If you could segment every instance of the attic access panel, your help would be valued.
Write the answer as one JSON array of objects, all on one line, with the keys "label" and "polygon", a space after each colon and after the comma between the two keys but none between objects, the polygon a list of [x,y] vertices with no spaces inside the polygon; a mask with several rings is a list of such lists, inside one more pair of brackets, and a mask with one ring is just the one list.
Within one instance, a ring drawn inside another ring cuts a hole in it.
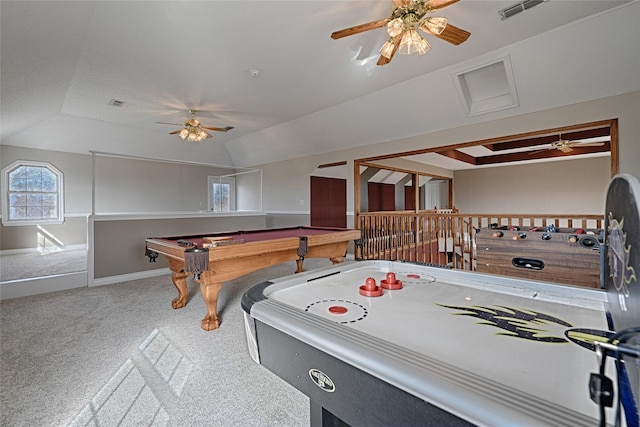
[{"label": "attic access panel", "polygon": [[458,96],[467,116],[472,116],[519,106],[509,55],[494,61],[477,67],[457,72],[452,75]]}]

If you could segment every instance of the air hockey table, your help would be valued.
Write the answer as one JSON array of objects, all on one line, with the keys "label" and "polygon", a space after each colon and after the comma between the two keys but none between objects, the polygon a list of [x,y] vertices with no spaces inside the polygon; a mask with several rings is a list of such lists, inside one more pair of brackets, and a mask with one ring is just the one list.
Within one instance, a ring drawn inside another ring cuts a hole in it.
[{"label": "air hockey table", "polygon": [[605,224],[607,228],[607,291],[449,269],[437,266],[385,261],[356,261],[260,283],[247,290],[242,299],[250,357],[310,397],[311,425],[336,426],[583,426],[616,425],[638,427],[640,372],[640,293],[636,271],[640,267],[637,208],[640,185],[632,176],[614,177],[609,189]]}]

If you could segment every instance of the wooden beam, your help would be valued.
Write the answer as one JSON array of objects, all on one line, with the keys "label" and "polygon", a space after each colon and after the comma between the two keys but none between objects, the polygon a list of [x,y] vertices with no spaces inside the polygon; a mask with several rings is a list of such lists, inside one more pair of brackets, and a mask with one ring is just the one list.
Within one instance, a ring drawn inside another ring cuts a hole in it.
[{"label": "wooden beam", "polygon": [[477,165],[487,165],[501,163],[522,161],[544,159],[562,157],[570,157],[576,155],[597,153],[610,151],[610,144],[606,142],[601,146],[574,147],[571,152],[565,152],[556,149],[528,152],[523,152],[486,156],[476,158]]},{"label": "wooden beam", "polygon": [[611,160],[611,176],[613,177],[619,173],[619,159],[618,140],[619,136],[618,131],[618,120],[616,119],[612,121],[610,130]]},{"label": "wooden beam", "polygon": [[561,134],[564,135],[574,131],[598,128],[607,128],[612,127],[614,122],[617,123],[617,119],[604,120],[580,124],[523,133],[500,137],[491,138],[443,146],[393,153],[357,159],[358,161],[367,162],[402,157],[409,157],[421,154],[437,152],[450,149],[456,149],[498,143],[505,142],[533,137],[553,134],[557,135]]},{"label": "wooden beam", "polygon": [[453,150],[448,150],[440,151],[436,152],[436,153],[450,158],[456,160],[464,162],[473,165],[477,165],[477,158],[460,151],[451,149]]},{"label": "wooden beam", "polygon": [[347,161],[340,161],[342,162],[337,162],[318,165],[317,168],[326,168],[345,165],[347,164]]},{"label": "wooden beam", "polygon": [[611,131],[609,126],[604,127],[571,132],[560,132],[556,134],[542,136],[505,142],[486,144],[483,146],[492,151],[501,151],[511,149],[516,149],[526,147],[550,144],[557,141],[561,138],[565,140],[569,140],[573,141],[600,137],[609,136]]}]

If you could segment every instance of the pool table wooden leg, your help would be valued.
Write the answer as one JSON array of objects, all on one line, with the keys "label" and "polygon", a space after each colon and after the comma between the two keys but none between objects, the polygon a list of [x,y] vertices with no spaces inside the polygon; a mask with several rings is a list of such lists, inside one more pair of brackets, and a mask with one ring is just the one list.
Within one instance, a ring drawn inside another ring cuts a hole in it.
[{"label": "pool table wooden leg", "polygon": [[187,280],[188,274],[184,272],[172,272],[172,281],[178,292],[178,296],[172,300],[172,308],[177,309],[182,308],[187,305],[188,288],[187,284]]},{"label": "pool table wooden leg", "polygon": [[334,257],[330,258],[331,261],[333,265],[341,263],[344,261],[344,257],[342,256],[338,257]]},{"label": "pool table wooden leg", "polygon": [[168,264],[172,272],[171,279],[178,292],[178,297],[173,299],[171,304],[174,309],[182,308],[187,305],[188,289],[187,282],[187,278],[189,274],[185,272],[180,264],[172,259],[168,259]]},{"label": "pool table wooden leg", "polygon": [[201,320],[201,328],[207,331],[210,331],[218,328],[220,323],[217,313],[217,304],[218,296],[222,286],[222,282],[217,282],[209,283],[205,280],[200,279],[200,290],[208,311],[207,315]]}]

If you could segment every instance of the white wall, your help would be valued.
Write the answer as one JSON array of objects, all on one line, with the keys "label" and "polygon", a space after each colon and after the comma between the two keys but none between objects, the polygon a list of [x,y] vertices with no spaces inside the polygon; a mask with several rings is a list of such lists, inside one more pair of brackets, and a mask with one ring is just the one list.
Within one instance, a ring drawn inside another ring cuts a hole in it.
[{"label": "white wall", "polygon": [[208,210],[208,176],[218,176],[235,172],[235,170],[223,168],[115,157],[95,156],[95,185],[96,213],[153,212],[191,212]]},{"label": "white wall", "polygon": [[262,210],[262,174],[260,170],[255,170],[255,171],[239,174],[235,176],[236,180],[236,192],[237,196],[236,205],[236,210],[247,211],[258,211]]},{"label": "white wall", "polygon": [[456,208],[465,213],[496,213],[496,207],[503,213],[591,214],[604,214],[605,195],[610,178],[610,157],[598,157],[589,159],[556,161],[552,162],[457,171],[454,175],[454,198]]}]

